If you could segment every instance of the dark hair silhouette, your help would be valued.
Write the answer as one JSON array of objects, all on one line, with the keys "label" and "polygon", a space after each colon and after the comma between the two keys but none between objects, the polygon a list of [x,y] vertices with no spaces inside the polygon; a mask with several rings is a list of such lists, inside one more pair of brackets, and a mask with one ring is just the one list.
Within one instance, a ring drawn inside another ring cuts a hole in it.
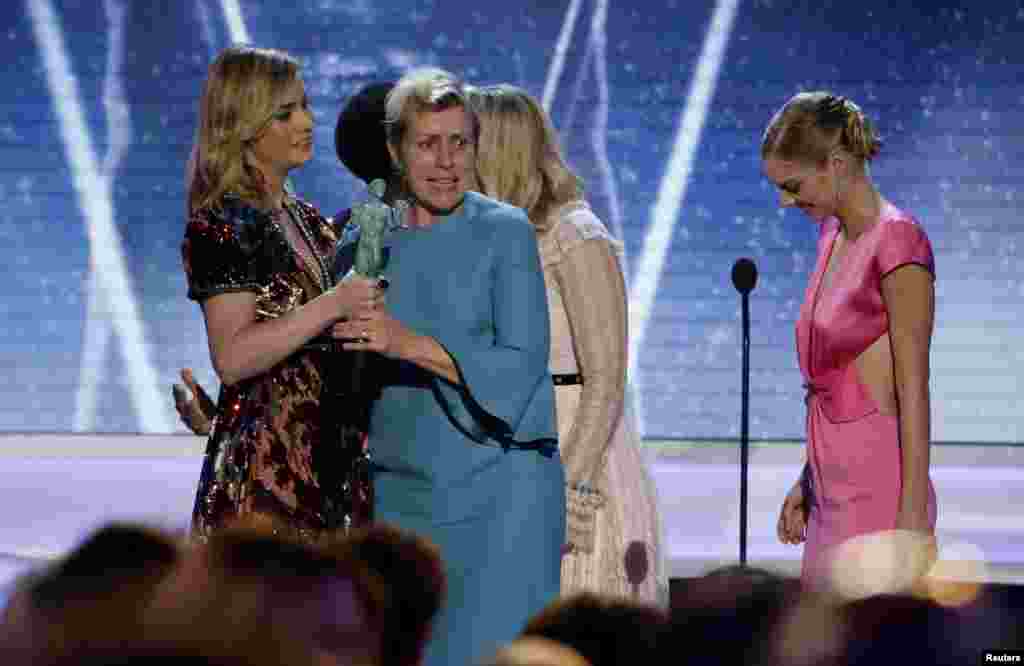
[{"label": "dark hair silhouette", "polygon": [[366,85],[350,98],[340,112],[335,130],[335,146],[338,159],[354,176],[367,183],[375,179],[389,180],[393,172],[390,156],[387,147],[387,135],[384,123],[387,94],[394,88],[394,82],[379,82]]}]

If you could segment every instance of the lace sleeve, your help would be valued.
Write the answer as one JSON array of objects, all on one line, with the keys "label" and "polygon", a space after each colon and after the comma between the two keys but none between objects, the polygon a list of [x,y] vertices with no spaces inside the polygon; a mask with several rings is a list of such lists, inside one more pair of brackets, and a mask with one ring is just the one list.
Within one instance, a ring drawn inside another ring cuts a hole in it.
[{"label": "lace sleeve", "polygon": [[623,250],[623,244],[613,237],[601,220],[593,213],[585,201],[575,201],[567,204],[554,213],[558,221],[542,240],[542,260],[545,266],[562,261],[568,252],[586,240],[603,240],[608,244],[616,257],[621,261]]},{"label": "lace sleeve", "polygon": [[561,223],[555,231],[560,234],[561,260],[550,268],[563,299],[572,333],[573,346],[584,381],[576,417],[560,446],[568,483],[593,486],[600,476],[611,439],[623,412],[627,362],[627,319],[625,286],[616,250],[617,246],[604,229],[599,220],[587,211],[587,217],[600,226]]}]

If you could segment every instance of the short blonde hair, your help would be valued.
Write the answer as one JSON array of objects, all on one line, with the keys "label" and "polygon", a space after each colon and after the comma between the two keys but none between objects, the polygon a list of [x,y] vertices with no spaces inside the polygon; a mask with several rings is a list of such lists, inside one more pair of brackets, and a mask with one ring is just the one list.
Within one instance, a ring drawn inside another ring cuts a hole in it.
[{"label": "short blonde hair", "polygon": [[761,153],[763,159],[774,157],[789,161],[797,161],[819,166],[825,163],[832,151],[839,148],[864,162],[870,161],[879,153],[882,143],[870,121],[856,104],[847,98],[824,91],[798,93],[788,100],[770,121],[763,135]]},{"label": "short blonde hair", "polygon": [[482,193],[523,209],[539,232],[546,231],[554,224],[549,215],[560,206],[583,196],[582,182],[563,160],[557,136],[550,120],[537,101],[523,89],[508,85],[497,85],[472,90],[471,100],[480,118],[481,127],[476,165],[478,186]]},{"label": "short blonde hair", "polygon": [[479,119],[469,103],[465,85],[454,75],[442,69],[430,67],[421,67],[409,71],[398,81],[387,96],[385,112],[385,124],[388,142],[396,154],[401,155],[401,147],[415,114],[425,111],[441,111],[451,108],[462,107],[471,121],[472,141],[476,142],[479,132]]},{"label": "short blonde hair", "polygon": [[281,51],[243,46],[233,46],[222,51],[210,66],[199,105],[197,130],[186,174],[189,213],[216,205],[225,193],[232,192],[253,203],[262,203],[266,195],[262,175],[245,161],[245,151],[249,144],[258,139],[271,121],[278,102],[291,84],[298,80],[299,64],[295,58]]}]

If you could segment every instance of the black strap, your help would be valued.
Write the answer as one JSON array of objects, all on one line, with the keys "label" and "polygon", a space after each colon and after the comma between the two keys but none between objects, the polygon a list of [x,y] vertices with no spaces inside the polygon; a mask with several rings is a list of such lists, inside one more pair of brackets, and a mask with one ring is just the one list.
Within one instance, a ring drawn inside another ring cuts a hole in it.
[{"label": "black strap", "polygon": [[554,386],[581,385],[584,383],[583,376],[579,373],[574,373],[570,374],[553,374],[552,378]]},{"label": "black strap", "polygon": [[[511,449],[526,450],[534,450],[546,457],[552,457],[558,449],[558,442],[556,438],[547,437],[530,440],[516,440],[508,423],[487,411],[473,396],[457,358],[441,342],[437,341],[452,360],[461,384],[454,385],[437,376],[433,376],[433,392],[452,423],[456,428],[475,441],[482,444],[489,438],[497,442],[506,452]],[[466,408],[475,422],[471,429],[477,432],[471,432],[455,418],[439,386],[442,381],[450,385],[459,392]]]}]

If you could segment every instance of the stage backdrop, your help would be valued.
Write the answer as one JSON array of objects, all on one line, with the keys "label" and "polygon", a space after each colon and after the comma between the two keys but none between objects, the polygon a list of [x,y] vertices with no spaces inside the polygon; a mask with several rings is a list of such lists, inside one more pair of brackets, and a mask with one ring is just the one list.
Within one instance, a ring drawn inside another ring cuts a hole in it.
[{"label": "stage backdrop", "polygon": [[816,225],[796,212],[778,210],[776,193],[759,171],[759,135],[772,112],[795,91],[828,88],[859,102],[885,135],[884,151],[871,170],[887,197],[919,217],[936,248],[938,312],[933,351],[934,436],[938,441],[1017,442],[1024,440],[1020,392],[1024,347],[1021,199],[1024,5],[1018,0],[904,2],[595,0],[477,2],[299,0],[289,3],[244,0],[10,0],[0,16],[0,238],[6,257],[0,266],[0,431],[172,432],[178,429],[169,391],[180,367],[192,366],[204,384],[215,389],[199,307],[186,299],[179,249],[184,224],[183,173],[196,118],[196,102],[208,63],[223,46],[242,41],[285,49],[300,57],[317,122],[315,159],[293,178],[297,191],[331,215],[361,193],[333,156],[333,127],[341,104],[361,84],[396,77],[412,65],[438,64],[476,83],[511,82],[529,89],[547,104],[598,213],[625,242],[631,299],[632,371],[647,438],[729,438],[738,432],[739,397],[738,300],[728,274],[741,255],[756,259],[761,277],[752,297],[752,436],[759,439],[803,437],[803,393],[795,359],[793,325],[815,255]]}]

